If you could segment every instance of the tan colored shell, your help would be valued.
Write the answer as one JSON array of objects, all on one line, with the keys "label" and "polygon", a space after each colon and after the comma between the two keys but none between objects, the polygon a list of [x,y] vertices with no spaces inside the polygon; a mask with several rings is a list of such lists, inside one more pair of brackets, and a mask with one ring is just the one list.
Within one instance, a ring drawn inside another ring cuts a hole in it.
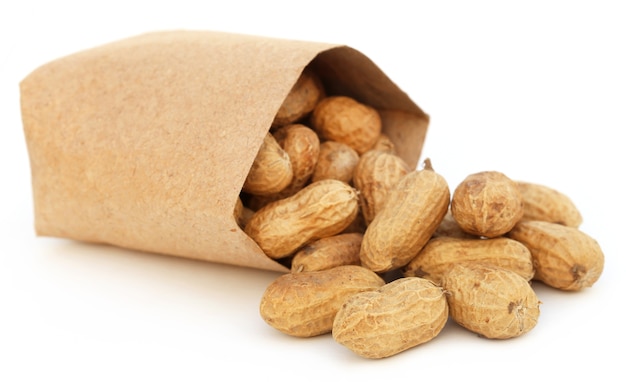
[{"label": "tan colored shell", "polygon": [[457,223],[449,209],[444,217],[442,221],[433,234],[433,237],[453,237],[473,239],[479,238],[479,236],[473,235],[463,230]]},{"label": "tan colored shell", "polygon": [[583,220],[580,211],[569,197],[561,192],[552,188],[539,184],[521,181],[517,181],[518,186],[522,196],[524,204],[524,214],[523,219],[528,220],[539,220],[557,223],[577,228],[581,225]]},{"label": "tan colored shell", "polygon": [[362,267],[354,265],[346,265],[322,271],[294,273],[287,273],[280,276],[267,287],[260,301],[260,314],[264,321],[274,328],[289,335],[299,337],[311,337],[331,332],[334,318],[337,312],[347,297],[360,292],[376,289],[384,284],[384,280],[373,272]]},{"label": "tan colored shell", "polygon": [[302,124],[289,124],[278,129],[272,133],[278,143],[288,155],[292,167],[293,177],[290,183],[283,189],[276,193],[268,195],[252,195],[247,200],[247,206],[254,210],[258,210],[270,202],[285,198],[294,194],[305,186],[309,181],[315,169],[319,155],[320,147],[320,142],[316,132],[307,126]]},{"label": "tan colored shell", "polygon": [[273,121],[272,126],[277,127],[282,126],[300,121],[305,117],[311,113],[319,101],[325,97],[325,90],[323,85],[316,73],[309,68],[305,68],[285,99],[276,114]]},{"label": "tan colored shell", "polygon": [[[287,153],[291,161],[294,175],[293,179],[287,190],[293,194],[304,186],[310,179],[315,169],[319,155],[320,149],[320,141],[316,132],[308,126],[301,124],[290,124],[279,129],[273,134],[279,144]],[[287,195],[283,189],[282,195]]]},{"label": "tan colored shell", "polygon": [[361,154],[373,147],[380,135],[382,130],[382,120],[377,110],[370,106],[362,103],[348,96],[328,96],[319,102],[313,111],[310,119],[312,127],[326,140],[331,140],[347,144]]},{"label": "tan colored shell", "polygon": [[360,204],[366,223],[370,223],[386,202],[389,190],[397,184],[399,180],[412,170],[405,161],[397,155],[382,151],[374,150],[370,150],[361,156],[354,170],[353,179],[353,183],[355,187],[359,192]]},{"label": "tan colored shell", "polygon": [[459,262],[479,262],[504,268],[512,271],[518,274],[528,281],[532,280],[534,273],[534,268],[531,254],[528,248],[518,241],[504,237],[490,239],[445,237],[438,237],[430,240],[417,256],[412,259],[403,270],[404,276],[414,276],[426,278],[440,285],[443,277],[452,266]]},{"label": "tan colored shell", "polygon": [[536,270],[534,278],[552,287],[563,290],[575,291],[591,286],[599,279],[604,267],[604,254],[597,241],[585,233],[576,228],[554,223],[539,221],[521,221],[507,235],[513,239],[519,241],[529,248],[533,258],[534,265]]},{"label": "tan colored shell", "polygon": [[293,172],[291,163],[287,154],[276,141],[272,134],[268,132],[265,136],[262,144],[248,173],[242,189],[245,192],[256,195],[269,195],[280,191],[289,185],[293,177]]},{"label": "tan colored shell", "polygon": [[372,150],[377,150],[386,152],[397,155],[396,146],[388,135],[382,132],[374,145],[371,149]]},{"label": "tan colored shell", "polygon": [[325,180],[310,184],[291,197],[275,201],[258,210],[250,219],[244,230],[253,239],[270,258],[277,259],[289,256],[309,242],[325,237],[336,235],[345,229],[355,218],[358,212],[358,198],[356,190],[347,184],[337,180]]},{"label": "tan colored shell", "polygon": [[511,229],[523,217],[523,200],[516,183],[501,172],[493,171],[484,171],[467,176],[457,187],[453,194],[451,204],[451,211],[456,221],[463,230],[471,234],[492,238],[503,235]]},{"label": "tan colored shell", "polygon": [[361,248],[360,256],[362,265],[377,272],[385,272],[403,267],[423,248],[441,222],[449,206],[450,198],[450,192],[446,180],[439,174],[429,169],[413,171],[403,177],[390,192],[385,206],[376,216],[366,229]]},{"label": "tan colored shell", "polygon": [[344,143],[333,141],[323,141],[320,146],[318,161],[313,173],[311,181],[315,182],[326,179],[336,179],[351,184],[354,170],[359,160],[359,154],[351,147]]},{"label": "tan colored shell", "polygon": [[536,294],[527,281],[515,272],[501,268],[478,263],[456,263],[447,273],[443,280],[443,287],[446,292],[450,315],[459,325],[486,338],[499,339],[505,339],[517,337],[530,331],[536,326],[540,312],[539,308],[540,302]]},{"label": "tan colored shell", "polygon": [[328,269],[343,265],[360,265],[359,253],[363,235],[359,233],[346,233],[319,239],[308,244],[298,251],[293,257],[291,263],[291,272],[308,272]]},{"label": "tan colored shell", "polygon": [[237,198],[237,199],[234,211],[234,216],[237,223],[240,228],[243,229],[251,217],[254,212],[243,204],[241,197]]},{"label": "tan colored shell", "polygon": [[443,290],[427,280],[416,277],[408,277],[395,280],[373,291],[362,292],[349,297],[336,314],[332,330],[332,336],[337,342],[363,357],[374,359],[389,357],[429,341],[436,337],[444,327],[448,319],[448,306]]}]

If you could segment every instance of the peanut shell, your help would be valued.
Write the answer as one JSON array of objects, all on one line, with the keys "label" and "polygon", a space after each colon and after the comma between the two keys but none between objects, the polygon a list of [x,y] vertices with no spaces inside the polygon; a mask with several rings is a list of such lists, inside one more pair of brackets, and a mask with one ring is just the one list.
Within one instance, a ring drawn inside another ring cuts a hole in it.
[{"label": "peanut shell", "polygon": [[375,290],[357,293],[348,298],[336,314],[332,329],[332,335],[335,341],[362,357],[374,359],[389,357],[429,341],[436,337],[445,326],[448,318],[448,306],[443,290],[427,280],[415,277],[408,277],[395,280]]},{"label": "peanut shell", "polygon": [[430,169],[424,169],[419,171],[413,171],[404,176],[390,192],[384,207],[375,217],[366,229],[361,247],[360,257],[362,265],[378,273],[385,272],[403,267],[424,247],[442,220],[448,208],[450,200],[450,192],[446,180],[439,174]]},{"label": "peanut shell", "polygon": [[245,228],[245,232],[251,237],[270,258],[277,259],[287,257],[306,244],[318,239],[338,234],[351,224],[358,212],[358,198],[356,190],[344,182],[337,180],[323,180],[309,185],[292,196],[268,204],[253,214]]},{"label": "peanut shell", "polygon": [[540,314],[538,297],[527,281],[515,272],[498,267],[479,263],[465,263],[456,263],[444,276],[442,285],[446,292],[450,315],[459,325],[483,337],[493,339],[506,339],[520,336],[532,330],[536,325]]},{"label": "peanut shell", "polygon": [[347,96],[328,96],[320,101],[313,111],[310,119],[311,125],[320,135],[325,140],[331,140],[347,144],[361,154],[370,149],[374,146],[380,135],[382,130],[382,121],[380,115],[376,109]]},{"label": "peanut shell", "polygon": [[523,219],[528,220],[538,220],[561,224],[577,228],[582,224],[582,215],[574,203],[568,196],[557,190],[543,185],[527,182],[517,181],[518,186],[522,196],[524,204],[524,212]]},{"label": "peanut shell", "polygon": [[267,287],[261,299],[260,306],[260,314],[264,321],[274,328],[288,335],[299,337],[311,337],[331,332],[335,315],[346,299],[350,296],[357,293],[375,289],[383,285],[385,281],[373,272],[357,265],[346,265],[321,271],[293,273],[287,273],[280,276]]},{"label": "peanut shell", "polygon": [[293,177],[293,169],[289,158],[287,154],[276,141],[272,134],[268,132],[265,136],[262,144],[248,173],[242,188],[244,192],[256,195],[269,195],[280,191],[289,185]]},{"label": "peanut shell", "polygon": [[576,291],[591,286],[599,279],[604,267],[604,254],[597,241],[577,228],[565,226],[561,224],[541,221],[529,221],[520,221],[507,236],[524,244],[531,252],[535,269],[534,279],[561,290]]},{"label": "peanut shell", "polygon": [[522,196],[515,182],[502,173],[495,171],[484,171],[467,176],[457,187],[452,195],[451,210],[453,216],[461,228],[471,234],[491,238],[503,235],[511,229],[522,217],[524,212]]},{"label": "peanut shell", "polygon": [[305,125],[301,124],[289,124],[278,129],[272,133],[278,143],[287,154],[291,163],[293,175],[291,182],[283,189],[279,192],[267,195],[251,195],[247,201],[247,206],[254,210],[258,210],[270,202],[285,198],[294,194],[305,186],[309,181],[315,169],[319,155],[320,143],[318,136],[312,129]]},{"label": "peanut shell", "polygon": [[430,240],[417,256],[412,259],[405,267],[403,271],[404,276],[414,276],[426,278],[440,286],[443,277],[451,267],[460,262],[478,262],[507,269],[517,273],[527,281],[531,280],[535,273],[531,254],[528,248],[518,241],[504,237],[489,239],[468,239],[449,237],[438,237]]},{"label": "peanut shell", "polygon": [[361,156],[355,168],[353,176],[353,183],[355,187],[359,192],[361,210],[367,224],[371,223],[374,217],[383,206],[386,201],[390,189],[394,187],[402,177],[411,172],[411,169],[405,161],[397,155],[382,151],[376,150],[370,150]]},{"label": "peanut shell", "polygon": [[363,235],[359,233],[344,233],[317,240],[305,246],[294,255],[291,262],[291,272],[308,272],[328,269],[343,265],[360,265],[359,253]]},{"label": "peanut shell", "polygon": [[433,234],[433,237],[453,237],[473,239],[479,238],[479,236],[473,235],[463,230],[457,223],[449,209],[444,217],[442,221]]},{"label": "peanut shell", "polygon": [[382,151],[397,155],[396,146],[388,135],[384,133],[381,133],[374,145],[370,150],[375,150]]},{"label": "peanut shell", "polygon": [[316,166],[312,175],[312,182],[315,182],[326,179],[335,179],[340,180],[351,185],[355,167],[357,166],[359,159],[359,155],[353,148],[346,144],[334,141],[325,141],[320,144],[319,155]]},{"label": "peanut shell", "polygon": [[311,113],[319,101],[325,97],[325,90],[323,85],[316,73],[309,68],[305,68],[281,105],[274,118],[272,125],[274,127],[278,127],[298,122]]}]

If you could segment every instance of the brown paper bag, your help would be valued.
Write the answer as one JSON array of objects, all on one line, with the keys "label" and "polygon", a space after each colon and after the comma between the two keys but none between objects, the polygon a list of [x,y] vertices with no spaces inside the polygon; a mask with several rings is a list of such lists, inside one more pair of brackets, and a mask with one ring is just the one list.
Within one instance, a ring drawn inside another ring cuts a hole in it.
[{"label": "brown paper bag", "polygon": [[137,36],[80,52],[43,65],[25,78],[20,85],[23,124],[31,165],[36,234],[43,236],[61,237],[87,242],[104,243],[136,250],[284,272],[286,268],[268,257],[237,225],[233,216],[234,207],[247,173],[279,107],[305,67],[310,64],[321,76],[328,93],[348,95],[379,109],[383,117],[385,131],[397,145],[400,154],[412,167],[418,162],[428,123],[428,116],[375,65],[361,53],[347,46],[205,31],[164,31]]}]

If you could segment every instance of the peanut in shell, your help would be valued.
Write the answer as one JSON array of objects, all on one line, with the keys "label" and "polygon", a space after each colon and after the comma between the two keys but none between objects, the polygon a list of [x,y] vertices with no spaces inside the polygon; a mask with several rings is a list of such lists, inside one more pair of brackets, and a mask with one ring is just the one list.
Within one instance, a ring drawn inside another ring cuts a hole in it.
[{"label": "peanut in shell", "polygon": [[293,174],[291,182],[279,192],[267,195],[251,195],[247,200],[247,205],[254,210],[258,210],[270,202],[285,198],[294,194],[308,184],[315,169],[319,155],[320,143],[318,136],[312,129],[305,125],[301,124],[290,124],[277,129],[272,134],[277,142],[286,153],[290,160]]},{"label": "peanut in shell", "polygon": [[522,196],[524,204],[524,212],[523,219],[528,220],[538,220],[561,224],[577,228],[582,224],[582,214],[570,198],[560,191],[544,185],[529,182],[517,181],[518,186]]},{"label": "peanut in shell", "polygon": [[355,232],[356,233],[344,233],[320,239],[310,243],[305,246],[296,253],[291,260],[291,272],[306,272],[323,270],[332,268],[343,265],[360,265],[359,253],[363,235]]},{"label": "peanut in shell", "polygon": [[319,101],[325,97],[325,89],[318,75],[311,68],[305,68],[289,92],[276,114],[272,123],[272,127],[278,127],[298,122],[303,119],[311,113]]},{"label": "peanut in shell", "polygon": [[592,286],[599,278],[603,271],[604,265],[604,254],[598,242],[587,234],[577,228],[562,225],[562,224],[539,221],[524,220],[520,222],[509,232],[507,236],[524,244],[531,252],[535,269],[534,279],[561,290],[575,291]]},{"label": "peanut in shell", "polygon": [[390,192],[384,207],[377,214],[367,228],[364,235],[360,255],[362,265],[376,272],[380,273],[401,268],[407,264],[426,244],[441,222],[448,209],[450,198],[450,192],[445,178],[429,168],[417,171],[413,171],[404,176]]},{"label": "peanut in shell", "polygon": [[518,241],[504,237],[499,237],[491,239],[444,237],[432,238],[420,252],[403,268],[404,277],[413,276],[422,277],[430,280],[441,286],[443,276],[456,264],[460,262],[475,262],[496,266],[513,271],[529,282],[535,273],[532,256],[528,248]]},{"label": "peanut in shell", "polygon": [[518,337],[530,331],[536,326],[540,313],[539,307],[540,302],[535,292],[527,281],[517,273],[506,269],[486,264],[465,262],[456,264],[446,273],[442,283],[448,302],[450,317],[461,326],[483,337],[493,339],[505,339]]},{"label": "peanut in shell", "polygon": [[335,341],[351,350],[358,355],[366,358],[377,359],[389,357],[429,341],[436,337],[444,327],[448,319],[448,306],[443,290],[428,280],[416,277],[408,277],[395,280],[375,290],[357,293],[348,298],[336,314],[332,329],[332,335]]},{"label": "peanut in shell", "polygon": [[354,171],[359,161],[359,154],[350,146],[344,143],[333,141],[325,141],[320,144],[319,154],[315,168],[312,175],[311,181],[315,182],[326,179],[335,179],[340,180],[351,185]]},{"label": "peanut in shell", "polygon": [[382,130],[382,121],[380,115],[376,109],[347,96],[338,95],[336,96],[329,96],[321,100],[312,112],[310,120],[311,126],[325,140],[330,140],[345,143],[357,151],[359,155],[370,149],[374,146],[380,135]]},{"label": "peanut in shell", "polygon": [[358,196],[356,190],[344,182],[330,179],[312,183],[290,197],[272,202],[254,213],[245,227],[245,233],[255,241],[269,258],[278,259],[290,256],[304,245],[321,238],[335,235],[341,232],[352,223],[359,211],[358,202]]},{"label": "peanut in shell", "polygon": [[331,332],[335,315],[348,297],[357,293],[375,289],[385,284],[384,280],[374,272],[357,265],[346,265],[330,269],[310,272],[287,273],[280,276],[267,287],[260,301],[260,314],[264,321],[274,328],[286,334],[297,337],[312,337]]},{"label": "peanut in shell", "polygon": [[399,180],[407,174],[412,171],[408,164],[401,158],[394,154],[388,152],[376,150],[370,150],[361,156],[354,170],[352,181],[355,187],[359,192],[361,210],[367,224],[371,223],[375,216],[385,203],[390,190],[397,184]]},{"label": "peanut in shell", "polygon": [[277,142],[271,133],[267,132],[252,165],[248,173],[242,188],[244,192],[255,195],[269,195],[279,192],[289,185],[293,177],[293,169],[288,155]]},{"label": "peanut in shell", "polygon": [[522,217],[524,212],[522,196],[516,183],[501,172],[495,171],[485,171],[468,175],[455,189],[451,201],[451,211],[454,218],[462,229],[471,234],[491,238],[503,235],[509,231]]}]

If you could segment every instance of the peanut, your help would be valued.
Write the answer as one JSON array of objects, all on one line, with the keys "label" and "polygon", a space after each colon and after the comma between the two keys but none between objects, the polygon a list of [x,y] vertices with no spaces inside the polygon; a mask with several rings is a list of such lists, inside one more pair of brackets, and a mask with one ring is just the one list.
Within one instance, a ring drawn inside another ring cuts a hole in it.
[{"label": "peanut", "polygon": [[395,280],[375,290],[357,293],[348,298],[336,314],[332,329],[332,335],[335,341],[363,357],[374,359],[389,357],[429,341],[436,337],[445,326],[448,318],[448,305],[442,289],[426,279],[415,277],[408,277]]},{"label": "peanut", "polygon": [[302,188],[310,179],[315,169],[319,155],[320,149],[320,143],[319,138],[314,130],[303,124],[291,124],[283,127],[274,132],[274,136],[281,147],[285,150],[289,157],[291,162],[294,176],[291,183],[281,193],[281,197],[290,196]]},{"label": "peanut", "polygon": [[318,239],[338,234],[352,223],[358,212],[358,197],[355,189],[343,182],[331,179],[312,183],[292,196],[270,203],[253,214],[245,228],[245,232],[251,237],[270,258],[277,259],[288,257],[304,245]]},{"label": "peanut", "polygon": [[272,125],[274,127],[278,127],[298,122],[303,119],[311,113],[319,101],[325,97],[325,90],[323,85],[316,73],[309,68],[305,68],[281,105],[274,118]]},{"label": "peanut", "polygon": [[313,111],[310,119],[312,127],[317,131],[324,140],[331,140],[347,144],[357,151],[359,155],[373,147],[380,135],[382,130],[382,123],[380,115],[377,110],[350,97],[344,96],[328,96],[320,101]]},{"label": "peanut", "polygon": [[356,265],[346,265],[338,267],[320,271],[283,274],[272,282],[266,289],[261,299],[260,306],[260,314],[264,321],[274,328],[288,335],[299,337],[311,337],[331,332],[335,315],[344,302],[346,298],[356,293],[375,289],[384,285],[384,281],[376,273]]},{"label": "peanut", "polygon": [[463,230],[474,235],[491,238],[503,235],[511,229],[522,217],[524,212],[522,196],[515,182],[502,173],[495,171],[486,171],[469,175],[458,185],[453,194],[451,205],[451,211],[456,221]]},{"label": "peanut", "polygon": [[268,132],[265,136],[253,163],[245,180],[242,190],[245,192],[256,195],[269,195],[280,191],[289,185],[293,177],[293,172],[290,160],[287,154],[276,141],[272,134]]},{"label": "peanut", "polygon": [[291,272],[308,272],[328,269],[342,265],[360,265],[359,253],[363,235],[359,233],[346,233],[319,239],[305,246],[294,255],[291,262]]},{"label": "peanut", "polygon": [[517,337],[530,331],[536,326],[540,312],[539,307],[540,303],[536,294],[527,281],[515,272],[498,267],[479,263],[456,263],[444,276],[442,285],[446,292],[450,315],[454,321],[463,327],[484,337],[494,339],[504,339]]},{"label": "peanut", "polygon": [[353,148],[346,144],[340,142],[330,141],[326,141],[320,144],[319,156],[312,178],[312,182],[316,182],[320,180],[329,179],[335,179],[340,180],[351,185],[354,170],[359,160],[359,154]]},{"label": "peanut", "polygon": [[458,224],[454,218],[450,210],[448,210],[442,221],[433,234],[433,237],[450,237],[469,238],[473,238],[475,239],[480,237],[471,234],[463,230]]},{"label": "peanut", "polygon": [[562,290],[575,291],[591,286],[599,279],[604,267],[604,254],[597,241],[577,228],[570,227],[555,223],[529,220],[520,222],[508,233],[509,237],[522,243],[530,249],[536,271],[533,279],[543,282],[549,286]]},{"label": "peanut", "polygon": [[450,192],[447,183],[443,177],[429,168],[417,171],[413,171],[404,176],[390,192],[384,207],[377,214],[367,228],[364,235],[360,254],[361,264],[366,267],[376,272],[385,272],[403,267],[423,248],[441,222],[448,208],[450,200]]},{"label": "peanut", "polygon": [[390,189],[394,187],[402,177],[411,172],[411,169],[405,161],[396,155],[387,152],[375,150],[370,150],[361,156],[355,168],[352,180],[355,187],[360,192],[360,205],[367,225],[370,224],[374,217],[383,206],[387,198]]},{"label": "peanut", "polygon": [[438,237],[430,240],[417,256],[412,259],[403,270],[404,277],[415,276],[426,278],[440,285],[443,277],[451,267],[460,262],[479,262],[504,268],[512,271],[522,276],[525,280],[530,281],[535,273],[531,254],[528,248],[519,242],[509,238],[501,237],[490,239],[481,239],[477,238],[469,239],[450,237]]},{"label": "peanut", "polygon": [[377,150],[386,152],[397,155],[396,146],[388,135],[384,133],[381,133],[379,137],[376,141],[374,145],[371,149],[372,150]]},{"label": "peanut", "polygon": [[267,195],[251,195],[247,202],[249,207],[254,210],[258,210],[270,202],[285,198],[294,194],[305,186],[311,178],[315,169],[319,155],[320,147],[320,142],[318,136],[312,129],[305,125],[301,124],[289,124],[278,129],[272,133],[277,142],[286,153],[290,160],[293,174],[291,182],[283,189],[279,192]]},{"label": "peanut", "polygon": [[528,220],[539,220],[562,224],[568,226],[578,228],[582,222],[582,215],[573,202],[568,196],[552,188],[543,185],[527,182],[517,181],[518,186],[522,196],[524,204],[524,212],[523,219]]}]

